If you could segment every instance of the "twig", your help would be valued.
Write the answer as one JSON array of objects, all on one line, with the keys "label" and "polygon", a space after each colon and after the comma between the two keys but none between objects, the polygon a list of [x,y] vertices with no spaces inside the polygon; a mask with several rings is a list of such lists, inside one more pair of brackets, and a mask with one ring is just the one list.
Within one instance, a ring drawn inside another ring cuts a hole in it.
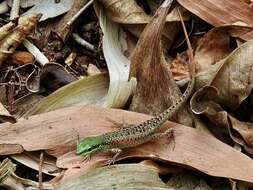
[{"label": "twig", "polygon": [[10,15],[10,20],[14,20],[18,18],[19,17],[19,13],[20,5],[21,4],[20,0],[13,0],[12,5],[12,7]]},{"label": "twig", "polygon": [[46,63],[50,62],[49,61],[45,55],[34,45],[29,41],[25,39],[23,42],[23,44],[27,49],[35,58],[43,67]]},{"label": "twig", "polygon": [[42,151],[40,154],[39,170],[39,188],[37,189],[42,190],[43,190],[43,185],[42,181],[43,181],[42,175],[42,171],[43,159],[44,154]]},{"label": "twig", "polygon": [[93,45],[86,41],[77,34],[78,33],[73,33],[72,36],[75,41],[86,48],[94,52],[96,52],[96,50],[94,46],[95,45]]},{"label": "twig", "polygon": [[[193,63],[194,61],[193,50],[189,39],[185,25],[181,14],[179,9],[177,9],[179,15],[183,30],[186,40],[186,42],[188,47],[189,55],[188,53],[190,63]],[[190,68],[194,70],[192,72],[196,73],[195,72],[195,67],[192,67]]]},{"label": "twig", "polygon": [[67,23],[68,26],[71,26],[80,15],[92,4],[94,0],[90,0],[87,4],[76,13]]}]

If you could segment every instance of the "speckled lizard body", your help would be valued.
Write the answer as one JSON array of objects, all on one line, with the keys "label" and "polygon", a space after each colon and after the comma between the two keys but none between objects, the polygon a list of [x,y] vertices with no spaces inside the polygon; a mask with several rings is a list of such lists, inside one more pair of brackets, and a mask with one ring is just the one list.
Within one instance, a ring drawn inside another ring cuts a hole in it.
[{"label": "speckled lizard body", "polygon": [[[77,146],[76,154],[80,155],[84,155],[89,159],[91,154],[101,152],[111,152],[115,153],[114,157],[110,161],[111,164],[123,149],[137,146],[147,142],[153,139],[156,139],[164,136],[168,136],[172,134],[172,129],[169,129],[163,133],[156,133],[157,129],[165,122],[174,115],[187,100],[191,94],[194,88],[195,80],[195,67],[193,59],[193,55],[190,43],[188,38],[186,38],[187,43],[189,48],[189,58],[191,78],[189,83],[183,95],[166,110],[157,116],[143,122],[135,126],[126,128],[122,128],[118,131],[106,133],[98,136],[89,137],[83,138]],[[184,32],[186,33],[184,25],[183,24]]]}]

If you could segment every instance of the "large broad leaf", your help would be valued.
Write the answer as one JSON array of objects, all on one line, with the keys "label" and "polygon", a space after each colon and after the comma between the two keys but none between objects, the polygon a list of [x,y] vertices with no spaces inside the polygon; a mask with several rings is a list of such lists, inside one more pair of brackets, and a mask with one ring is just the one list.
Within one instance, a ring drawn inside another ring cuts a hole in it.
[{"label": "large broad leaf", "polygon": [[[126,123],[136,124],[149,118],[151,116],[115,109],[106,109],[90,107],[77,107],[58,110],[48,113],[33,116],[28,119],[23,119],[15,124],[10,124],[6,123],[0,125],[0,155],[9,154],[20,153],[24,151],[46,150],[50,154],[58,158],[57,163],[57,167],[67,168],[80,167],[83,171],[87,170],[89,166],[100,163],[104,163],[105,159],[111,158],[112,154],[100,154],[94,155],[88,163],[82,162],[84,157],[75,155],[75,150],[78,136],[81,138],[105,133],[110,131],[117,130],[108,119],[121,123],[123,118]],[[167,122],[161,129],[162,131],[174,126],[174,139],[169,139],[165,138],[150,142],[123,152],[118,159],[122,159],[132,157],[146,158],[160,160],[166,163],[172,163],[201,171],[209,175],[231,178],[249,182],[253,182],[253,160],[247,156],[237,151],[211,136],[203,134],[195,129],[170,122]]]}]

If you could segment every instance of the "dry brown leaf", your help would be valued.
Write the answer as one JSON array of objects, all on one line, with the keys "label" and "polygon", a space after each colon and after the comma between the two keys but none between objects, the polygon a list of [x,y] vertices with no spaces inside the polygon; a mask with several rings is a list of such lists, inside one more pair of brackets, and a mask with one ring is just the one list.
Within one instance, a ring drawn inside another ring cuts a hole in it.
[{"label": "dry brown leaf", "polygon": [[171,85],[179,91],[176,87],[176,85],[169,70],[167,69],[165,60],[160,43],[166,16],[170,7],[170,6],[165,7],[161,6],[157,11],[152,20],[145,28],[139,39],[134,52],[131,59],[130,74],[129,78],[134,77],[137,79],[137,84],[136,91],[133,97],[130,109],[138,112],[147,113],[154,115],[158,114],[170,106],[171,102],[170,98],[167,94],[171,94]]},{"label": "dry brown leaf", "polygon": [[196,48],[194,56],[195,62],[196,63],[198,72],[201,72],[210,68],[210,66],[216,63],[222,59],[228,56],[229,54],[232,50],[230,47],[230,36],[240,36],[250,31],[251,29],[252,28],[237,26],[224,26],[220,27],[216,27],[212,29],[201,38]]},{"label": "dry brown leaf", "polygon": [[[130,73],[130,77],[135,77],[137,80],[137,86],[132,101],[130,108],[131,110],[152,115],[156,115],[160,113],[166,109],[176,100],[181,97],[181,93],[173,78],[171,71],[169,69],[162,50],[161,43],[161,38],[166,16],[170,6],[164,7],[166,6],[162,5],[157,11],[152,20],[145,28],[143,32],[140,37],[132,56],[131,60]],[[185,109],[181,109],[180,114],[173,118],[181,123],[191,126],[192,122],[190,117]]]},{"label": "dry brown leaf", "polygon": [[[141,114],[115,109],[106,109],[91,107],[72,107],[34,116],[29,119],[21,119],[17,124],[0,124],[0,155],[19,153],[25,150],[30,151],[41,150],[45,150],[54,156],[58,157],[57,166],[71,168],[75,166],[83,166],[87,169],[93,165],[95,160],[109,158],[109,154],[102,154],[94,155],[89,163],[82,162],[83,156],[76,156],[74,153],[78,136],[81,138],[116,130],[108,120],[110,119],[120,123],[124,119],[126,123],[136,124],[151,117]],[[211,136],[199,132],[195,129],[170,122],[167,122],[161,130],[165,130],[170,127],[174,127],[174,140],[165,139],[161,139],[124,151],[119,159],[130,157],[146,158],[164,161],[166,163],[174,163],[189,168],[193,168],[213,176],[226,177],[246,181],[253,182],[253,163],[252,159],[234,149]],[[224,165],[224,158],[226,162]]]},{"label": "dry brown leaf", "polygon": [[32,63],[34,62],[34,58],[32,54],[28,52],[24,51],[17,51],[13,53],[10,57],[9,61],[13,63],[18,65],[22,65]]},{"label": "dry brown leaf", "polygon": [[218,90],[214,87],[209,86],[205,86],[197,91],[194,95],[191,100],[191,108],[195,114],[202,114],[208,117],[208,118],[215,126],[211,129],[222,141],[225,135],[229,135],[235,142],[241,145],[245,148],[248,153],[253,154],[253,123],[239,121],[239,120],[233,117],[225,111],[222,108],[219,104],[219,94]]},{"label": "dry brown leaf", "polygon": [[181,80],[186,78],[189,77],[189,73],[188,60],[188,56],[186,52],[181,52],[183,53],[178,54],[176,58],[172,61],[170,69],[173,75],[173,78],[176,80]]},{"label": "dry brown leaf", "polygon": [[224,58],[232,51],[230,48],[230,36],[229,36],[226,28],[215,28],[211,30],[204,36],[204,37],[200,39],[196,48],[194,56],[195,64],[196,62],[198,72],[200,72],[204,70],[208,70],[209,67]]},{"label": "dry brown leaf", "polygon": [[139,7],[135,0],[99,0],[99,2],[101,2],[105,8],[108,15],[113,21],[118,23],[133,24],[141,24],[148,23],[151,19],[151,17],[146,14],[140,6]]},{"label": "dry brown leaf", "polygon": [[[215,26],[228,25],[237,25],[239,24],[245,26],[253,27],[253,19],[252,21],[253,13],[252,9],[253,10],[251,6],[241,1],[235,0],[222,0],[224,1],[216,0],[209,1],[189,0],[178,0],[178,4],[179,3],[185,8],[202,19],[211,24]],[[250,39],[253,37],[252,32],[250,32],[247,38],[243,37],[245,39]]]},{"label": "dry brown leaf", "polygon": [[[137,4],[135,0],[126,0],[122,1],[122,0],[118,1],[110,0],[111,1],[105,0],[100,0],[99,2],[104,5],[109,18],[118,23],[124,24],[124,28],[131,32],[134,36],[139,37],[144,29],[147,23],[151,21],[152,17],[146,14],[141,7]],[[164,49],[170,49],[174,39],[180,30],[181,24],[180,26],[179,20],[177,9],[179,9],[184,20],[189,20],[190,16],[187,10],[180,6],[176,6],[166,17],[166,23],[163,32],[162,44]],[[98,15],[99,13],[99,4],[95,3],[95,9]]]},{"label": "dry brown leaf", "polygon": [[253,48],[253,40],[250,40],[239,47],[229,54],[229,56],[213,65],[209,66],[208,70],[198,73],[197,78],[196,88],[198,89],[206,85],[211,85],[216,87],[219,91],[219,97],[221,102],[232,110],[237,109],[240,104],[243,100],[247,98],[251,91],[253,85],[252,70]]}]

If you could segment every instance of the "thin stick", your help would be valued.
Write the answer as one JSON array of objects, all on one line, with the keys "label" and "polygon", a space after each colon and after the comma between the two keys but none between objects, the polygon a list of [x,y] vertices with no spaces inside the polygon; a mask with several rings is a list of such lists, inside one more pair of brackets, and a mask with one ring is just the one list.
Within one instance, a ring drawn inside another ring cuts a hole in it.
[{"label": "thin stick", "polygon": [[67,23],[67,25],[71,26],[80,15],[92,4],[94,0],[90,0],[87,4],[76,13]]},{"label": "thin stick", "polygon": [[49,61],[45,55],[34,45],[29,41],[25,39],[23,42],[23,44],[32,55],[33,53],[33,55],[38,62],[43,66],[47,63],[49,62]]},{"label": "thin stick", "polygon": [[[186,39],[187,47],[188,45],[189,57],[189,62],[192,63],[194,62],[193,54],[193,50],[189,39],[185,25],[179,9],[177,8],[178,13],[180,18],[180,20],[182,24],[183,31]],[[191,67],[191,69],[194,69],[192,72],[192,73],[196,73],[195,72],[195,67]]]},{"label": "thin stick", "polygon": [[43,190],[43,185],[42,181],[43,181],[42,175],[42,171],[43,159],[44,154],[42,151],[40,154],[39,170],[39,190]]},{"label": "thin stick", "polygon": [[72,36],[75,41],[79,44],[90,50],[94,52],[96,51],[94,45],[93,45],[86,41],[82,38],[76,33],[73,33]]}]

